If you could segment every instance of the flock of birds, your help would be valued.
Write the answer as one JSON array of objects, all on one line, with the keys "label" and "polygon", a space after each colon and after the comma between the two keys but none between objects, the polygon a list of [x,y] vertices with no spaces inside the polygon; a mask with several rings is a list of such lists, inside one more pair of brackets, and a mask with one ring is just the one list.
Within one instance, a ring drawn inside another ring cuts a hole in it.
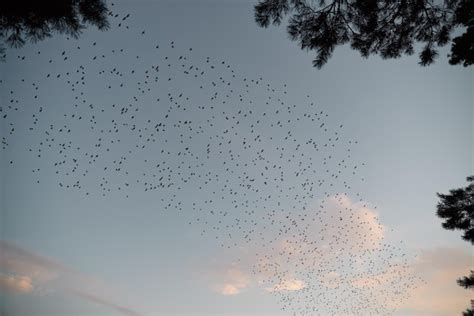
[{"label": "flock of birds", "polygon": [[[363,184],[361,172],[365,165],[356,157],[357,141],[308,96],[292,96],[286,84],[275,84],[261,77],[253,78],[243,76],[228,62],[219,58],[204,56],[189,47],[182,47],[173,42],[155,44],[150,34],[129,24],[129,15],[111,14],[114,29],[131,36],[127,44],[107,40],[88,42],[84,39],[53,54],[26,49],[17,58],[18,67],[37,68],[25,78],[12,76],[0,83],[3,99],[0,109],[0,123],[2,127],[2,154],[10,165],[15,165],[17,157],[30,155],[37,164],[31,168],[31,177],[37,184],[56,182],[60,190],[70,190],[89,197],[107,198],[119,195],[125,197],[146,193],[155,196],[158,209],[189,213],[189,224],[197,226],[206,238],[211,238],[221,247],[230,249],[244,245],[256,249],[254,272],[271,294],[279,298],[282,308],[296,315],[375,315],[392,314],[408,297],[409,291],[421,281],[411,273],[408,256],[401,245],[390,244],[382,237],[384,228],[373,214],[372,209],[352,187]],[[289,275],[300,283],[294,288],[287,287]]]}]

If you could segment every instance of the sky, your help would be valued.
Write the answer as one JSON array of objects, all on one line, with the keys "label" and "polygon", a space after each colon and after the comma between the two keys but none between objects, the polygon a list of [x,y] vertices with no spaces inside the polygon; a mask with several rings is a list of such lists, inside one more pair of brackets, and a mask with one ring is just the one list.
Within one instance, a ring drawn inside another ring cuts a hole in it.
[{"label": "sky", "polygon": [[9,51],[6,62],[0,64],[0,99],[6,118],[1,119],[1,178],[0,311],[6,315],[231,315],[235,316],[294,315],[387,315],[457,315],[466,308],[473,295],[455,284],[457,278],[467,274],[473,263],[472,246],[460,238],[460,232],[444,230],[436,215],[437,193],[466,185],[465,178],[473,173],[473,69],[448,65],[445,48],[433,66],[421,68],[416,55],[388,61],[373,55],[366,60],[347,47],[339,47],[321,70],[311,67],[312,53],[303,51],[287,37],[284,26],[261,29],[253,21],[253,1],[180,1],[115,1],[111,11],[119,15],[105,33],[89,27],[77,41],[62,35]]}]

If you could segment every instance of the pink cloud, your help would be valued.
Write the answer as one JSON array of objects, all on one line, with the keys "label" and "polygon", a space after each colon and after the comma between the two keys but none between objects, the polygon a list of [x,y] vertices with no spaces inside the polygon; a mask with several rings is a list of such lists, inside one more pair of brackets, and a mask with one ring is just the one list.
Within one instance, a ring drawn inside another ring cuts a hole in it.
[{"label": "pink cloud", "polygon": [[277,292],[286,291],[288,292],[301,290],[301,289],[305,288],[305,284],[303,280],[298,279],[294,278],[288,278],[290,279],[283,280],[279,283],[274,285],[273,287],[267,288],[265,289],[269,292]]},{"label": "pink cloud", "polygon": [[230,284],[224,284],[220,290],[220,293],[227,296],[236,295],[240,293],[240,287],[239,289],[236,285]]},{"label": "pink cloud", "polygon": [[0,289],[13,293],[29,293],[33,291],[33,286],[31,278],[27,276],[20,276],[6,275],[0,274]]},{"label": "pink cloud", "polygon": [[214,276],[218,278],[218,282],[214,285],[214,289],[219,293],[226,296],[231,296],[240,294],[243,290],[251,285],[251,279],[250,275],[238,266],[236,264],[232,264],[227,268],[216,273]]}]

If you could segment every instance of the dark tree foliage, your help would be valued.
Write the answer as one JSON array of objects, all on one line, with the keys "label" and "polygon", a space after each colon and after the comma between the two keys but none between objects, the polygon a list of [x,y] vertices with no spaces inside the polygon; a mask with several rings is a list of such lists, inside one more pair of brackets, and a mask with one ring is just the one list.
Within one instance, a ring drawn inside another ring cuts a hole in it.
[{"label": "dark tree foliage", "polygon": [[474,316],[474,300],[471,300],[471,305],[472,307],[463,312],[463,316]]},{"label": "dark tree foliage", "polygon": [[[53,32],[64,34],[77,38],[81,33],[87,24],[91,24],[102,30],[107,29],[109,25],[107,18],[108,10],[104,0],[3,0],[0,5],[0,39],[4,41],[7,46],[14,47],[20,47],[28,41],[35,42],[51,36]],[[4,52],[5,47],[0,47]]]},{"label": "dark tree foliage", "polygon": [[461,286],[467,289],[474,289],[474,270],[471,270],[471,273],[469,277],[466,277],[466,276],[460,279],[458,279],[457,283]]},{"label": "dark tree foliage", "polygon": [[437,194],[440,199],[440,201],[437,206],[437,215],[441,218],[445,220],[442,224],[443,228],[451,230],[455,230],[455,229],[464,231],[462,238],[474,245],[474,176],[467,177],[467,181],[471,183],[466,188],[462,188],[450,190],[450,194]]},{"label": "dark tree foliage", "polygon": [[[437,194],[440,199],[440,201],[437,206],[437,215],[445,220],[442,224],[443,228],[451,230],[458,229],[464,231],[462,238],[474,245],[474,175],[466,178],[470,185],[464,188],[450,190],[450,194]],[[467,289],[474,289],[474,272],[472,269],[470,274],[467,278],[466,276],[457,280],[457,284]],[[474,316],[474,301],[471,301],[471,308],[469,308],[463,312],[463,316]]]},{"label": "dark tree foliage", "polygon": [[463,34],[453,39],[450,60],[449,59],[450,64],[463,64],[464,66],[468,66],[474,64],[474,1],[470,0],[465,0],[460,2],[456,9],[454,17],[454,24],[464,26],[468,29]]},{"label": "dark tree foliage", "polygon": [[262,27],[267,27],[271,24],[278,25],[288,16],[288,22],[287,31],[291,39],[298,42],[302,49],[316,51],[316,57],[313,61],[313,65],[320,68],[327,62],[336,47],[348,43],[364,57],[377,54],[386,59],[400,57],[405,54],[410,55],[414,53],[414,47],[417,42],[424,45],[419,55],[421,65],[425,66],[433,63],[438,53],[437,47],[446,45],[450,40],[450,36],[456,28],[467,28],[465,33],[453,39],[450,63],[455,64],[471,65],[474,57],[473,43],[474,29],[474,0],[445,0],[441,5],[432,0],[336,0],[332,1],[318,0],[260,0],[255,6],[255,21]]}]

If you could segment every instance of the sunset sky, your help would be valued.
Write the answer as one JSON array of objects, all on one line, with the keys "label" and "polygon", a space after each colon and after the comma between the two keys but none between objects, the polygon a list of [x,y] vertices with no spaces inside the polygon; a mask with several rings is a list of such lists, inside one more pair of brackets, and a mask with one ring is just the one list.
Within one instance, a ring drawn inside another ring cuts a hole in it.
[{"label": "sunset sky", "polygon": [[[83,65],[87,72],[87,102],[76,114],[87,117],[90,105],[119,103],[138,95],[137,104],[148,104],[153,97],[137,89],[136,77],[123,77],[124,88],[117,93],[106,93],[108,84],[97,72],[114,68],[145,70],[141,65],[159,65],[173,80],[164,84],[166,93],[189,95],[203,105],[198,85],[167,68],[168,57],[176,59],[183,53],[199,65],[209,57],[226,72],[232,68],[238,78],[253,78],[280,88],[270,103],[282,97],[298,111],[312,102],[327,115],[323,119],[328,129],[338,130],[342,141],[358,141],[351,149],[351,159],[358,167],[357,177],[348,176],[320,193],[317,186],[305,210],[295,209],[292,215],[313,211],[323,205],[328,217],[323,221],[348,232],[338,221],[347,223],[353,218],[347,213],[331,217],[342,206],[361,216],[348,234],[352,241],[364,235],[364,245],[354,244],[347,258],[381,250],[380,243],[396,248],[394,263],[405,253],[409,264],[402,270],[398,265],[382,267],[373,274],[358,272],[358,277],[345,281],[344,286],[375,293],[371,298],[399,316],[458,316],[468,305],[472,295],[454,282],[473,268],[472,246],[461,239],[461,232],[444,230],[436,215],[437,193],[466,185],[465,178],[473,173],[473,69],[448,65],[446,47],[433,66],[419,67],[417,55],[393,60],[383,60],[375,56],[365,59],[348,47],[338,47],[328,63],[321,70],[311,67],[312,53],[303,51],[288,38],[284,26],[259,29],[253,18],[254,1],[227,0],[115,1],[112,10],[121,16],[131,15],[119,29],[115,19],[109,31],[101,32],[90,26],[77,41],[58,36],[17,49],[8,49],[7,61],[0,64],[0,100],[3,108],[15,97],[23,107],[38,101],[45,110],[38,124],[46,129],[53,122],[60,127],[70,119],[63,116],[63,109],[76,102],[64,79],[64,73]],[[313,258],[293,256],[294,262],[285,262],[281,253],[289,253],[293,247],[308,249],[311,243],[293,245],[270,229],[254,232],[257,237],[272,241],[272,247],[239,239],[232,248],[222,247],[212,233],[202,233],[203,225],[194,225],[195,212],[187,205],[209,198],[193,187],[176,190],[146,192],[136,185],[103,196],[96,188],[100,184],[107,186],[100,169],[91,169],[80,190],[67,190],[58,185],[54,155],[43,150],[41,161],[27,149],[37,147],[45,135],[27,130],[34,120],[30,110],[22,109],[0,122],[2,136],[11,133],[10,123],[15,124],[15,133],[8,137],[9,147],[0,151],[0,309],[2,316],[91,315],[202,316],[227,315],[237,316],[294,315],[283,309],[278,295],[293,295],[316,284],[330,292],[342,284],[345,271],[337,266],[339,249],[323,243]],[[399,279],[416,285],[399,305],[388,306],[385,287]],[[264,104],[269,91],[262,87],[249,88],[253,103],[243,105],[244,111],[253,110],[255,115],[274,110],[274,104]],[[261,257],[274,260],[286,270],[279,282],[268,282],[269,274],[253,271]],[[131,173],[147,172],[148,161],[164,148],[157,145],[129,159]],[[324,261],[325,272],[320,275],[293,267],[298,260]],[[95,130],[73,131],[71,140],[84,147],[95,142]],[[256,217],[261,218],[273,205],[277,190],[271,185],[262,190],[273,197],[259,202]],[[242,162],[233,172],[259,175],[262,170],[243,166],[247,158],[234,143],[230,147]],[[303,119],[290,129],[295,138],[316,134]],[[225,129],[228,123],[218,115],[234,110],[229,103],[239,101],[231,97],[229,102],[216,110],[216,120]],[[140,116],[153,120],[163,110],[144,106]],[[201,141],[192,144],[198,150],[204,149],[212,132],[203,129]],[[297,177],[286,182],[298,197],[307,193],[297,186]],[[132,138],[122,138],[121,149],[139,146]],[[259,129],[262,135],[280,136],[273,126]],[[321,156],[302,150],[317,166],[322,165]],[[181,135],[169,134],[171,147],[178,145]],[[218,218],[209,217],[208,228],[222,225]],[[313,238],[319,238],[319,225],[307,229]],[[244,93],[246,83],[233,85],[235,94]],[[343,157],[346,149],[341,147],[333,150],[334,156]],[[230,176],[226,185],[233,188],[241,184]],[[270,151],[270,143],[257,141],[257,147]],[[179,212],[162,201],[184,206]],[[120,160],[122,155],[111,152],[106,158]],[[217,237],[225,239],[230,232],[220,230]],[[176,168],[179,160],[170,159],[166,164]],[[282,198],[282,208],[296,205]],[[215,209],[225,209],[228,205],[218,201]],[[361,258],[359,271],[369,271]],[[206,122],[207,117],[192,116],[193,120]],[[222,159],[207,161],[210,169]],[[30,81],[41,86],[37,93]],[[292,172],[298,169],[292,164],[286,171]],[[329,294],[327,299],[332,302],[338,298]],[[348,178],[350,191],[342,184]],[[122,49],[123,55],[110,55]],[[208,190],[221,190],[220,184]],[[55,80],[45,79],[49,72]],[[70,59],[63,60],[63,50]],[[159,54],[152,49],[160,45]],[[121,120],[119,115],[107,119]],[[329,174],[321,178],[330,182]],[[270,155],[269,162],[279,157]]]}]

